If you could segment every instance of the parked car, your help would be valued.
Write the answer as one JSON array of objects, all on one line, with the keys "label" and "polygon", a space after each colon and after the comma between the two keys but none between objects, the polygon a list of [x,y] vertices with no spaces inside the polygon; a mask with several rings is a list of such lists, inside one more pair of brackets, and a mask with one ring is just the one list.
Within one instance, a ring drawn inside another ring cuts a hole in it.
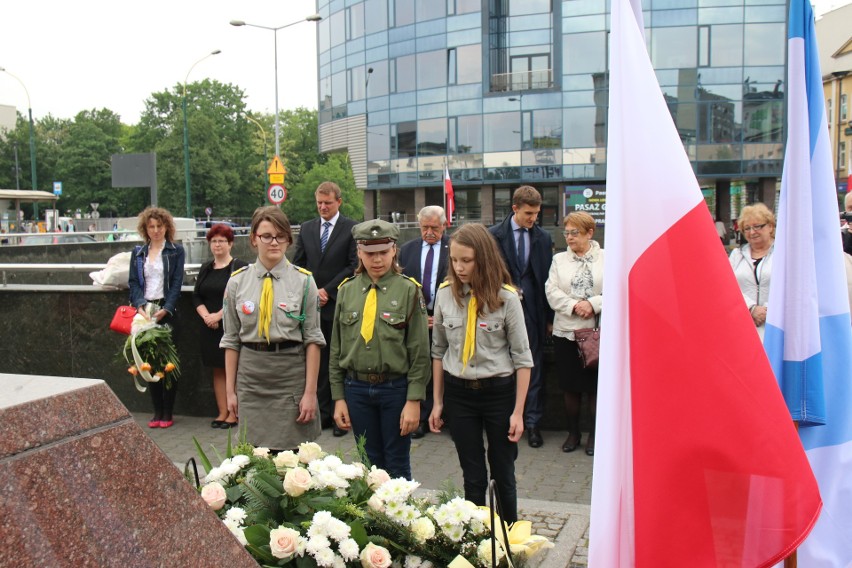
[{"label": "parked car", "polygon": [[59,244],[82,243],[93,243],[98,241],[92,236],[87,234],[65,233],[40,233],[22,237],[19,244],[26,245]]}]

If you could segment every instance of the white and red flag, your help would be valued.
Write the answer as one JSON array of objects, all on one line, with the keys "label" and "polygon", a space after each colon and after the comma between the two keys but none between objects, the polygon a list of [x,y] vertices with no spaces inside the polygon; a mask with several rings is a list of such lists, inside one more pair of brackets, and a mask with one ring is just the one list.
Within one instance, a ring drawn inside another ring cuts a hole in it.
[{"label": "white and red flag", "polygon": [[447,164],[445,164],[444,181],[444,187],[445,207],[448,225],[448,226],[452,226],[452,219],[455,209],[454,192]]},{"label": "white and red flag", "polygon": [[649,60],[636,9],[626,0],[612,0],[607,167],[606,251],[595,458],[591,514],[589,565],[597,567],[768,567],[791,554],[812,528],[822,507],[817,485],[762,345],[734,277]]}]

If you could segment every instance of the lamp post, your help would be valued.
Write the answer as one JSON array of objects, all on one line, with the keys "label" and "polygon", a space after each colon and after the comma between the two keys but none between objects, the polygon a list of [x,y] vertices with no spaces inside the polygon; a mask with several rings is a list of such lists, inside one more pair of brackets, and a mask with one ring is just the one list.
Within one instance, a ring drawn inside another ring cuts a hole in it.
[{"label": "lamp post", "polygon": [[[24,89],[27,97],[28,110],[29,128],[30,157],[31,167],[31,184],[32,190],[37,190],[37,181],[36,158],[35,148],[34,125],[32,116],[32,112],[30,96],[27,87],[21,79],[4,68],[0,66],[0,72],[4,72],[19,82]],[[33,202],[34,214],[37,222],[38,219],[38,207],[37,202]]]},{"label": "lamp post", "polygon": [[[248,115],[246,115],[246,119],[256,125],[259,129],[262,136],[263,143],[264,163],[265,164],[264,171],[265,173],[268,169],[268,151],[266,134],[264,129],[260,122]],[[264,190],[266,186],[264,182]]]},{"label": "lamp post", "polygon": [[318,14],[313,14],[303,19],[291,23],[276,27],[272,27],[255,24],[247,23],[241,20],[234,20],[230,21],[230,25],[238,27],[243,26],[254,27],[273,31],[274,39],[274,68],[275,90],[275,156],[280,157],[279,135],[280,137],[278,99],[278,64],[277,33],[278,31],[306,21],[311,22],[318,22],[323,18]]},{"label": "lamp post", "polygon": [[183,140],[185,171],[186,214],[188,218],[193,218],[191,210],[191,191],[190,168],[190,160],[187,115],[187,86],[188,78],[194,67],[202,61],[210,57],[221,53],[221,50],[216,49],[193,63],[186,75],[183,85],[182,109],[183,113]]}]

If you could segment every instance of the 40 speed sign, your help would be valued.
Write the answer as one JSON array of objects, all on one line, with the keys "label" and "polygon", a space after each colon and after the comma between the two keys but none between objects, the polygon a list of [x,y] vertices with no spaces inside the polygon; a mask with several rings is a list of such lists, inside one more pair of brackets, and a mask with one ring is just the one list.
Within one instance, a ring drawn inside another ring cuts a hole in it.
[{"label": "40 speed sign", "polygon": [[273,184],[268,187],[268,199],[271,204],[279,205],[285,201],[287,197],[287,190],[283,185]]}]

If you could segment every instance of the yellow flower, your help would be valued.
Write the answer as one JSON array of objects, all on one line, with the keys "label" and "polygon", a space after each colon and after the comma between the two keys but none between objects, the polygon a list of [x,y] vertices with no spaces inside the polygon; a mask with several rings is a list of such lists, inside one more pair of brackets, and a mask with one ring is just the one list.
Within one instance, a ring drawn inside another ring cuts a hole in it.
[{"label": "yellow flower", "polygon": [[[517,521],[511,525],[504,523],[495,513],[495,536],[500,543],[505,546],[503,531],[500,524],[505,525],[510,549],[513,554],[521,554],[528,558],[534,556],[539,550],[551,548],[555,545],[546,538],[538,535],[532,534],[532,523],[529,521]],[[490,512],[486,517],[486,525],[490,527]],[[480,507],[488,511],[490,511],[488,507]]]},{"label": "yellow flower", "polygon": [[171,372],[175,369],[175,365],[171,362],[170,362],[165,365],[165,372]]},{"label": "yellow flower", "polygon": [[134,366],[132,366],[127,369],[130,374],[134,376],[138,375],[138,371],[136,367]]}]

